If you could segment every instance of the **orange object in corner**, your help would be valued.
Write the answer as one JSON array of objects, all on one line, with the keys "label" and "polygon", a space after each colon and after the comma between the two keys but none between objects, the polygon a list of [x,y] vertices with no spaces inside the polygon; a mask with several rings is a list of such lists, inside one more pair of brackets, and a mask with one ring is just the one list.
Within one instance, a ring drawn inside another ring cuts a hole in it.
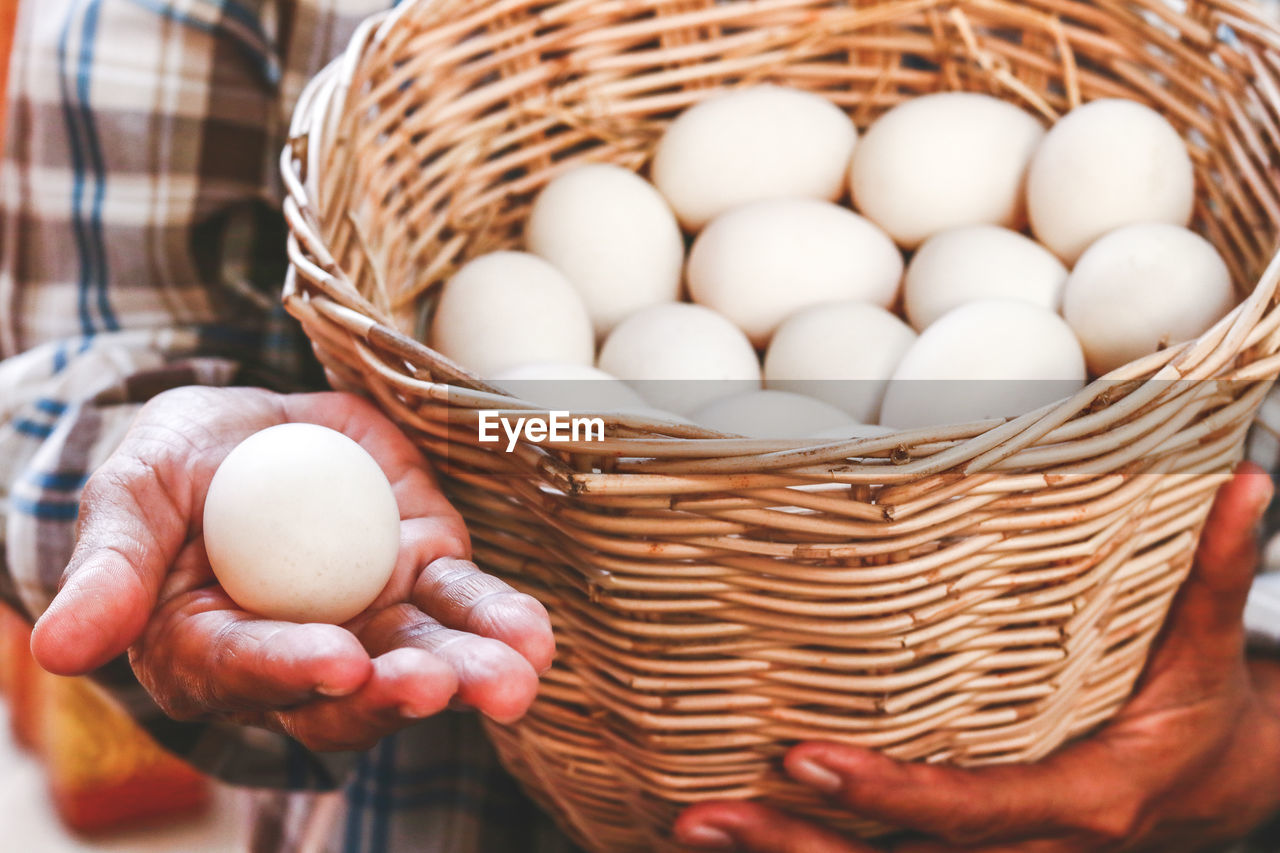
[{"label": "orange object in corner", "polygon": [[0,604],[0,691],[7,696],[9,707],[10,727],[13,738],[22,747],[36,752],[40,751],[42,705],[49,676],[38,667],[30,655],[30,625],[23,617]]},{"label": "orange object in corner", "polygon": [[13,42],[18,4],[19,0],[0,0],[0,149],[3,149],[4,131],[7,115],[7,104],[9,61]]},{"label": "orange object in corner", "polygon": [[113,699],[87,678],[61,678],[41,670],[29,654],[30,626],[23,618],[0,605],[0,690],[8,701],[13,739],[42,758],[53,803],[64,825],[74,830],[88,833],[178,818],[202,810],[211,799],[211,785],[206,777],[160,747]]},{"label": "orange object in corner", "polygon": [[4,604],[0,604],[0,697],[10,694],[17,676],[17,655],[14,647],[20,618]]},{"label": "orange object in corner", "polygon": [[203,810],[211,798],[209,779],[160,747],[98,687],[87,679],[46,676],[49,681],[41,738],[51,793],[58,812],[66,826],[82,832],[92,832],[145,822],[174,818]]}]

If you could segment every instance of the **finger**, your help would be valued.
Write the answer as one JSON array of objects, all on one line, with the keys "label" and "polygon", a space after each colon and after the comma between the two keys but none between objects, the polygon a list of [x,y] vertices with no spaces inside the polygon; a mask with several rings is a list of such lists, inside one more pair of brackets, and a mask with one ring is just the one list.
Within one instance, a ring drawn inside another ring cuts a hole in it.
[{"label": "finger", "polygon": [[65,675],[88,673],[125,651],[142,633],[169,568],[192,530],[199,527],[198,515],[212,471],[242,437],[282,419],[277,395],[255,389],[182,388],[159,394],[142,409],[122,444],[87,481],[80,500],[77,543],[63,577],[61,590],[37,624],[32,637],[32,654],[48,671]]},{"label": "finger", "polygon": [[481,571],[475,564],[465,560],[447,557],[434,561],[423,570],[415,586],[412,600],[421,610],[447,627],[501,641],[517,651],[541,674],[549,668],[555,653],[555,643],[547,611],[537,600],[526,594],[518,592],[502,581]]},{"label": "finger", "polygon": [[1184,642],[1195,643],[1203,653],[1203,641],[1217,641],[1228,635],[1239,634],[1246,599],[1254,578],[1258,560],[1257,527],[1271,499],[1273,489],[1270,477],[1261,467],[1245,462],[1219,491],[1204,526],[1193,570],[1171,615],[1172,633]]},{"label": "finger", "polygon": [[181,548],[188,531],[189,495],[172,481],[172,464],[158,453],[150,462],[135,453],[136,445],[120,448],[87,482],[80,503],[79,536],[58,594],[32,630],[31,651],[43,668],[62,676],[88,673],[124,652],[140,635],[154,607],[167,569]]},{"label": "finger", "polygon": [[754,802],[718,802],[695,805],[685,811],[676,821],[672,832],[679,843],[698,849],[748,851],[752,853],[874,853],[874,848],[842,837],[830,830]]},{"label": "finger", "polygon": [[1173,602],[1163,630],[1143,674],[1141,688],[1123,713],[1137,715],[1173,704],[1182,704],[1212,688],[1217,682],[1237,676],[1243,659],[1246,640],[1242,615],[1258,562],[1257,526],[1272,496],[1271,478],[1258,466],[1243,462],[1233,477],[1220,488],[1205,522],[1192,570]]},{"label": "finger", "polygon": [[131,658],[141,681],[172,716],[189,719],[211,713],[229,713],[285,707],[322,696],[343,696],[356,692],[374,671],[368,653],[354,635],[339,626],[324,624],[300,624],[261,619],[239,610],[220,588],[210,587],[180,596],[163,606],[138,643],[131,650]]},{"label": "finger", "polygon": [[358,635],[372,655],[381,655],[398,648],[415,648],[428,651],[448,664],[457,677],[457,699],[501,723],[515,722],[527,711],[537,693],[538,676],[528,661],[508,645],[493,639],[447,628],[412,605],[399,605],[384,610],[360,629]]},{"label": "finger", "polygon": [[1036,764],[965,769],[918,763],[902,763],[877,752],[828,743],[806,743],[793,748],[784,759],[787,772],[796,780],[826,794],[861,816],[902,829],[917,831],[955,843],[1031,838],[1066,831],[1100,820],[1119,793],[1105,783],[1117,777],[1103,746],[1087,741]]},{"label": "finger", "polygon": [[413,648],[399,648],[374,659],[371,678],[357,693],[343,698],[309,703],[299,708],[274,714],[276,726],[312,750],[325,751],[367,749],[385,736],[445,709],[458,689],[457,677],[449,664],[429,652]]}]

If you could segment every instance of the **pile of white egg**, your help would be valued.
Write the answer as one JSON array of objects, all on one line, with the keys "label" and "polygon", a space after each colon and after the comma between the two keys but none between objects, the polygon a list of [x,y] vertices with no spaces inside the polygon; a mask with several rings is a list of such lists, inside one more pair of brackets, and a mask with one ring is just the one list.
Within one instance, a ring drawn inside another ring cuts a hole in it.
[{"label": "pile of white egg", "polygon": [[[526,252],[500,252],[473,259],[445,285],[433,316],[430,344],[480,377],[536,404],[594,411],[658,411],[724,432],[762,438],[840,437],[1015,416],[1056,401],[1129,361],[1202,334],[1236,302],[1228,267],[1212,245],[1189,229],[1195,201],[1194,167],[1181,136],[1160,114],[1134,101],[1100,99],[1072,111],[1051,127],[1009,102],[976,93],[941,93],[908,100],[880,117],[861,135],[847,114],[820,95],[774,86],[758,86],[710,96],[673,120],[653,153],[648,180],[631,171],[607,164],[575,165],[555,177],[536,198],[526,227]],[[591,394],[564,393],[564,381],[538,400],[541,381],[593,379]]]}]

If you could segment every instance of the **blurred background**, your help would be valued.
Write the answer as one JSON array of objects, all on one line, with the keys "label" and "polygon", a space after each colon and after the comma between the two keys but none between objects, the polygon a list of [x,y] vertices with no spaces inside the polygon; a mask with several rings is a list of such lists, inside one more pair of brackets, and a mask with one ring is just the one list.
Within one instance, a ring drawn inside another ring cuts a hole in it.
[{"label": "blurred background", "polygon": [[[89,851],[216,853],[249,849],[249,793],[209,781],[157,747],[131,720],[88,680],[54,677],[36,668],[28,653],[29,628],[21,618],[0,605],[0,701],[0,825],[5,832],[0,849],[38,853]],[[0,0],[9,6],[16,0]]]}]

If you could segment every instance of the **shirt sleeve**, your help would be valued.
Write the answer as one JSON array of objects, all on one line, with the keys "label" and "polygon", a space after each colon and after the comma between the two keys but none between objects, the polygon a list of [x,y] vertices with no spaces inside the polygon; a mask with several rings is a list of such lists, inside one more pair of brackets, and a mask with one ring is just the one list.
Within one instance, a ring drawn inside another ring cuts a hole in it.
[{"label": "shirt sleeve", "polygon": [[[247,384],[287,391],[320,388],[322,376],[300,329],[278,303],[286,262],[278,161],[293,104],[308,79],[341,50],[363,16],[390,5],[390,0],[90,0],[22,0],[11,62],[6,145],[0,168],[0,595],[34,618],[48,606],[73,546],[80,491],[89,474],[112,452],[143,402],[160,391],[187,384]],[[233,783],[306,789],[340,785],[354,757],[313,755],[286,738],[251,728],[169,721],[159,711],[120,661],[97,676],[159,741],[203,770]]]}]

